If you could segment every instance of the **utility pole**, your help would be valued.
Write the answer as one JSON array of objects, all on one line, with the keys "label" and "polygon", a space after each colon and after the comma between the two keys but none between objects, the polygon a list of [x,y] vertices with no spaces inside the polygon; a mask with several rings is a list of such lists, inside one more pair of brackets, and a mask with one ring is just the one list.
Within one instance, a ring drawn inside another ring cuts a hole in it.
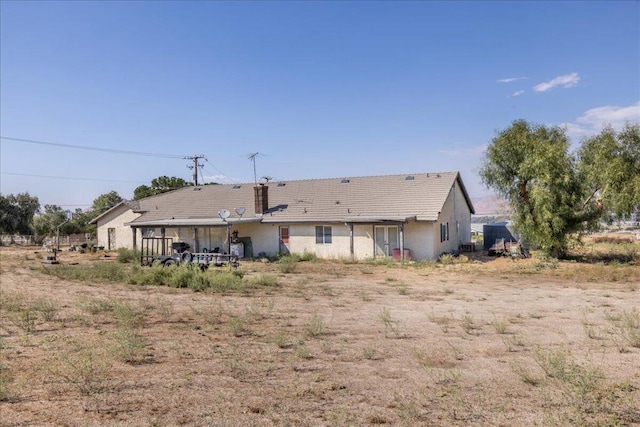
[{"label": "utility pole", "polygon": [[193,181],[195,186],[198,186],[198,167],[203,167],[203,164],[199,164],[198,161],[199,159],[204,158],[206,161],[206,157],[202,154],[198,154],[191,156],[183,157],[183,159],[192,160],[194,165],[190,166],[192,165],[187,166],[188,168],[193,170]]}]

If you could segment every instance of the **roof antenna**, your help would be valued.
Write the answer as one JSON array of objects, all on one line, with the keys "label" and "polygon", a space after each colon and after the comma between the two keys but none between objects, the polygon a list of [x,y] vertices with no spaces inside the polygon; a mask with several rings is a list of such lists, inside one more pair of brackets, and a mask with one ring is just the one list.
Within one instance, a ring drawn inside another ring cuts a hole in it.
[{"label": "roof antenna", "polygon": [[253,152],[255,153],[251,153],[246,157],[253,162],[254,178],[254,183],[257,187],[257,182],[256,163],[256,157],[260,155],[260,153],[258,152]]}]

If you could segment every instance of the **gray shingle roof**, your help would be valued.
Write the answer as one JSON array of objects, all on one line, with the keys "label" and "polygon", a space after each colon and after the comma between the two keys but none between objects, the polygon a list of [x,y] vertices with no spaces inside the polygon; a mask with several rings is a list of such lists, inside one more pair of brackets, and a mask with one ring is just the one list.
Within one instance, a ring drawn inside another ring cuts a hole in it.
[{"label": "gray shingle roof", "polygon": [[[381,220],[403,220],[409,218],[425,221],[436,221],[454,183],[458,183],[472,212],[473,207],[458,173],[454,172],[431,173],[303,180],[268,183],[269,210],[262,217],[262,222],[361,222]],[[204,223],[218,218],[218,211],[225,209],[231,212],[231,220],[238,218],[234,208],[245,207],[246,211],[242,219],[255,218],[254,184],[239,184],[210,185],[198,187],[189,187],[139,200],[139,210],[141,217],[133,221],[131,225],[157,224],[165,220],[177,221],[189,219],[188,223],[197,223],[199,218]]]}]

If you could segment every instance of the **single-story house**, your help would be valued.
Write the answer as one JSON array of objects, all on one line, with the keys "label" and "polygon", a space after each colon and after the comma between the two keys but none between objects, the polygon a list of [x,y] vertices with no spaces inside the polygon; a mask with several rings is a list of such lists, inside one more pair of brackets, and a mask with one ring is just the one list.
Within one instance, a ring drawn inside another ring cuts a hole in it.
[{"label": "single-story house", "polygon": [[271,256],[281,253],[299,253],[310,252],[321,258],[363,259],[392,256],[417,260],[431,260],[443,253],[458,251],[460,244],[471,241],[471,218],[474,208],[458,171],[399,175],[299,180],[253,184],[216,184],[184,188],[135,201],[122,202],[93,220],[97,225],[98,244],[112,250],[122,247],[140,249],[143,237],[163,237],[188,244],[192,252],[217,250],[223,253],[236,253],[242,257]]}]

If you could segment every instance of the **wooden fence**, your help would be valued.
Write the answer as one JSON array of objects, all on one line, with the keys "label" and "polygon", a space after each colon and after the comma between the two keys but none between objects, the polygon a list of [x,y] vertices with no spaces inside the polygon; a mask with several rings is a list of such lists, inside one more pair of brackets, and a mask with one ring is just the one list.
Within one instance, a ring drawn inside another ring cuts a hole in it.
[{"label": "wooden fence", "polygon": [[[6,246],[9,245],[18,245],[22,246],[45,245],[52,246],[58,244],[56,236],[15,235],[0,235],[0,245]],[[79,245],[83,243],[94,239],[94,236],[90,233],[86,233],[84,234],[74,234],[62,236],[59,237],[60,241],[59,242],[60,246],[64,246]]]}]

